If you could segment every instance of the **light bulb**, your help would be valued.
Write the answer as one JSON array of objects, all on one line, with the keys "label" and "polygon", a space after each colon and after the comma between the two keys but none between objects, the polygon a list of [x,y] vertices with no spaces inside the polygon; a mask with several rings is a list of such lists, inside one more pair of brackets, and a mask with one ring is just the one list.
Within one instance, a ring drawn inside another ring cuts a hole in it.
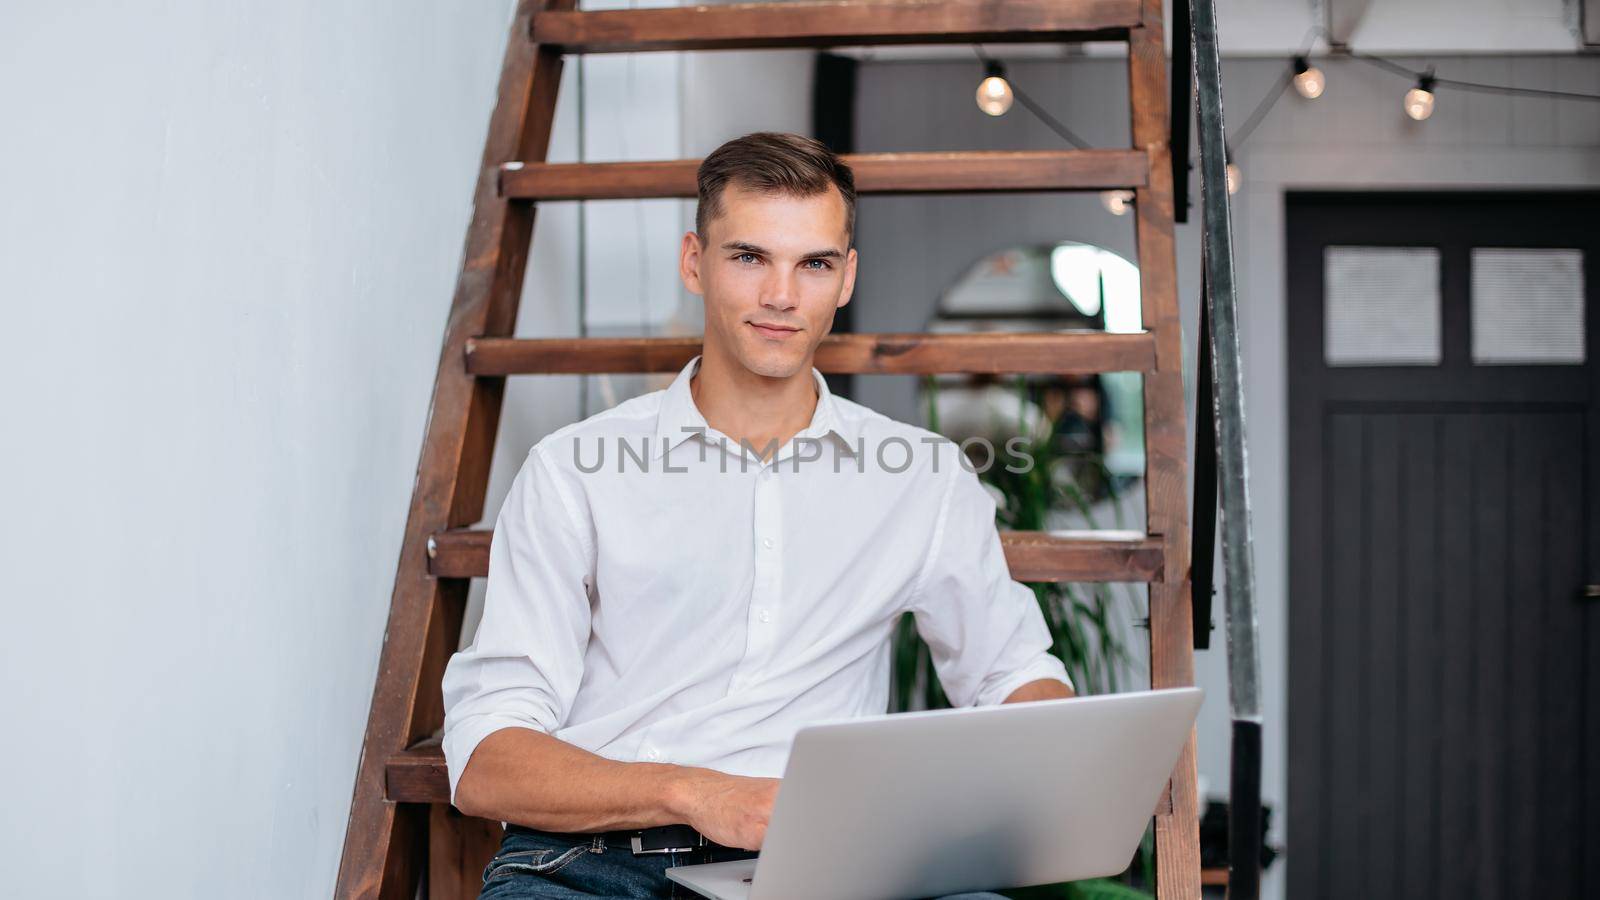
[{"label": "light bulb", "polygon": [[991,74],[983,79],[976,92],[976,101],[979,108],[985,113],[991,116],[999,116],[1004,114],[1011,108],[1014,99],[1011,87],[1003,75],[992,69]]},{"label": "light bulb", "polygon": [[1406,93],[1403,103],[1406,114],[1414,120],[1421,121],[1428,119],[1434,110],[1435,98],[1432,89],[1434,85],[1434,78],[1425,75],[1420,79],[1417,87],[1411,89]]},{"label": "light bulb", "polygon": [[1120,216],[1126,214],[1134,200],[1134,192],[1127,189],[1110,189],[1102,192],[1101,199],[1106,209],[1114,215]]},{"label": "light bulb", "polygon": [[1295,69],[1296,73],[1293,79],[1294,85],[1298,93],[1306,99],[1315,99],[1321,96],[1325,89],[1326,83],[1325,78],[1320,69],[1309,65],[1305,57],[1295,57]]},{"label": "light bulb", "polygon": [[1226,165],[1225,169],[1226,175],[1225,179],[1228,194],[1231,195],[1236,193],[1242,183],[1242,171],[1238,165],[1230,161]]}]

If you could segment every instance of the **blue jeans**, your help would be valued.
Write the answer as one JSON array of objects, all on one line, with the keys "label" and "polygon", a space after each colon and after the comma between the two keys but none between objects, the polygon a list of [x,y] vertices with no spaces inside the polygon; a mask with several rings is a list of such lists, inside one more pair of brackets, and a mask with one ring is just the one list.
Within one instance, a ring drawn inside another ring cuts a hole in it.
[{"label": "blue jeans", "polygon": [[[634,855],[630,849],[607,846],[600,836],[558,834],[509,825],[497,854],[484,869],[480,900],[588,900],[599,897],[621,900],[690,900],[701,895],[665,877],[665,870],[677,866],[755,858],[756,851],[709,847],[680,852]],[[947,895],[938,900],[1006,900],[1002,895],[985,892]]]}]

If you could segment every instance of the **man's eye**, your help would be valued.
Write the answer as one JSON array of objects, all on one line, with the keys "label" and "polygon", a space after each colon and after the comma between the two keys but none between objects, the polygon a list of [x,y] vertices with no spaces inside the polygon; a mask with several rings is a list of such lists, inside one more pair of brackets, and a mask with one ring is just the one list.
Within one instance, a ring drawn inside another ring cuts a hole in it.
[{"label": "man's eye", "polygon": [[746,252],[738,255],[734,258],[742,262],[747,257],[751,260],[756,260],[759,258],[754,254]]},{"label": "man's eye", "polygon": [[818,259],[813,259],[811,260],[807,260],[807,263],[818,263],[819,265],[817,270],[825,270],[831,268],[831,266],[826,260]]}]

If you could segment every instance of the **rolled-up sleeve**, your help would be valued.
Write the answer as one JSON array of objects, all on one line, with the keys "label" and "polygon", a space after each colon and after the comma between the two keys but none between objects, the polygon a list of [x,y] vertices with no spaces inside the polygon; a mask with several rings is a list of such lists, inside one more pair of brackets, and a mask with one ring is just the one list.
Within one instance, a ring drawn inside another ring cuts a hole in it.
[{"label": "rolled-up sleeve", "polygon": [[1048,651],[1053,642],[1034,591],[1011,578],[995,520],[996,503],[972,470],[958,464],[949,478],[924,567],[911,604],[918,631],[928,645],[937,674],[950,702],[958,707],[1000,704],[1019,686],[1047,677],[1072,684],[1062,661]]},{"label": "rolled-up sleeve", "polygon": [[535,446],[524,461],[499,512],[493,533],[483,614],[472,644],[450,658],[442,679],[445,718],[443,740],[452,804],[456,799],[459,781],[474,749],[488,734],[512,726],[550,733],[564,723],[582,677],[583,655],[590,632],[590,592],[593,582],[593,542],[584,518]]}]

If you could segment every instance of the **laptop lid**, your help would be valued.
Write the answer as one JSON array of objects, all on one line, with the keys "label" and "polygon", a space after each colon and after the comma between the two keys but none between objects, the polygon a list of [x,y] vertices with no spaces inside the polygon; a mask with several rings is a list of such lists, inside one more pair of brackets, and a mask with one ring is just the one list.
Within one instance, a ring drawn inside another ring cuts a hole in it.
[{"label": "laptop lid", "polygon": [[1110,875],[1127,868],[1192,727],[1203,695],[1197,687],[867,717],[816,723],[797,732],[750,889],[750,900],[902,898],[1026,886]]}]

